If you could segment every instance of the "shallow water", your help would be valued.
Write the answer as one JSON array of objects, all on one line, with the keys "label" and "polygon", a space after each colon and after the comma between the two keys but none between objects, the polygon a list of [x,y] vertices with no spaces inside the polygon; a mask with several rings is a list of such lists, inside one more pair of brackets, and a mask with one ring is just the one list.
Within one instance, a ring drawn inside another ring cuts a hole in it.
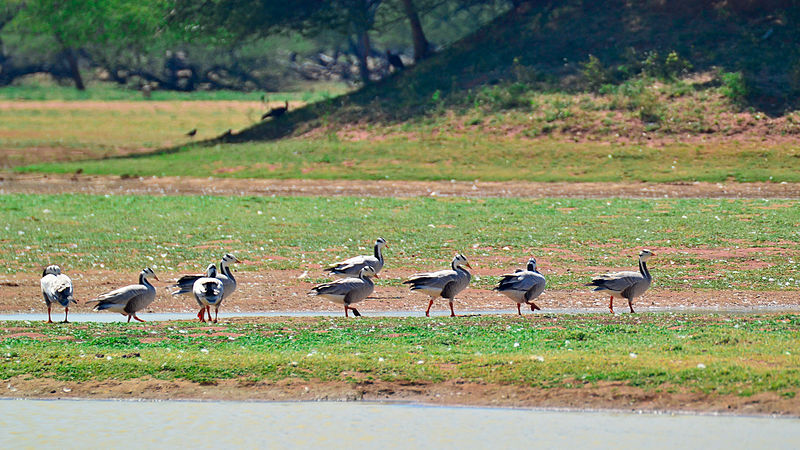
[{"label": "shallow water", "polygon": [[[768,306],[766,307],[700,308],[683,307],[679,308],[643,308],[636,312],[643,313],[685,313],[708,314],[734,314],[795,313],[800,313],[800,306]],[[274,311],[252,312],[220,312],[219,319],[228,319],[238,317],[344,317],[342,310],[334,311]],[[119,314],[98,312],[94,313],[71,313],[69,317],[71,322],[126,322],[127,318]],[[193,312],[166,312],[162,313],[139,313],[139,317],[146,321],[156,321],[179,320],[190,321],[197,320],[197,314]],[[424,317],[424,311],[369,311],[361,309],[363,317]],[[589,309],[550,309],[534,313],[523,313],[523,316],[547,314],[573,314],[606,313],[607,309],[603,308]],[[0,321],[44,321],[47,317],[45,313],[22,313],[0,314]],[[515,314],[515,310],[485,310],[459,311],[459,316],[472,316],[511,315]],[[449,311],[431,311],[431,317],[449,317]],[[53,314],[53,321],[60,321],[63,317],[63,312]],[[618,314],[628,314],[626,311]]]},{"label": "shallow water", "polygon": [[570,411],[437,407],[400,404],[354,403],[189,402],[179,401],[155,402],[76,400],[0,400],[0,448],[58,447],[63,448],[91,447],[140,448],[167,447],[208,448],[245,447],[294,448],[298,447],[351,448],[355,446],[373,448],[562,448],[578,444],[583,448],[665,448],[796,448],[800,440],[800,420],[783,418]]}]

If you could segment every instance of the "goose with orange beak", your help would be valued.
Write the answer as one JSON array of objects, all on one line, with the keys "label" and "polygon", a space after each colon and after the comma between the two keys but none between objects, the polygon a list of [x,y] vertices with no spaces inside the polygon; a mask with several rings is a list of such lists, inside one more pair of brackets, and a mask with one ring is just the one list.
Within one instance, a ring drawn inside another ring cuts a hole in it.
[{"label": "goose with orange beak", "polygon": [[603,274],[595,278],[585,286],[594,286],[593,291],[607,291],[611,296],[609,304],[610,313],[614,314],[613,305],[613,300],[614,296],[627,298],[631,314],[635,312],[632,306],[633,299],[642,295],[650,286],[652,281],[652,277],[647,267],[646,261],[656,254],[644,248],[639,255],[639,272],[627,271]]},{"label": "goose with orange beak", "polygon": [[423,292],[430,296],[430,301],[426,311],[426,316],[429,316],[431,308],[435,299],[441,297],[448,300],[451,313],[451,317],[455,317],[453,306],[455,296],[462,291],[468,286],[471,279],[471,274],[464,267],[472,268],[465,257],[461,254],[457,254],[452,261],[450,270],[444,270],[428,273],[422,273],[413,275],[402,284],[409,284],[411,290],[418,290]]}]

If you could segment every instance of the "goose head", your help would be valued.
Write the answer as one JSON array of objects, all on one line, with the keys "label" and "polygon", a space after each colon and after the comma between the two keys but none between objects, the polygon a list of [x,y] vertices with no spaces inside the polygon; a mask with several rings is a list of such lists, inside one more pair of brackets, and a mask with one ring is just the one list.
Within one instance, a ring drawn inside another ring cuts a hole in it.
[{"label": "goose head", "polygon": [[452,266],[454,269],[465,266],[470,268],[471,270],[472,268],[468,261],[466,257],[459,253],[454,258],[452,262]]},{"label": "goose head", "polygon": [[643,249],[640,253],[639,255],[639,259],[644,262],[648,260],[651,256],[655,256],[655,253],[647,249]]},{"label": "goose head", "polygon": [[156,280],[160,281],[156,274],[155,273],[151,268],[147,267],[141,271],[140,276],[146,279],[151,277],[155,279]]},{"label": "goose head", "polygon": [[375,245],[382,248],[384,247],[388,247],[388,244],[384,238],[380,237],[375,241]]},{"label": "goose head", "polygon": [[57,265],[48,265],[44,270],[42,274],[43,277],[49,274],[55,275],[59,275],[61,274],[61,270],[59,266]]},{"label": "goose head", "polygon": [[214,278],[217,274],[217,270],[215,264],[209,264],[206,271],[206,276],[210,278]]},{"label": "goose head", "polygon": [[368,277],[366,278],[372,277],[379,278],[378,274],[376,273],[374,268],[370,266],[366,266],[361,269],[359,273],[359,277],[363,277],[361,278]]},{"label": "goose head", "polygon": [[228,253],[223,256],[222,261],[229,264],[232,263],[238,263],[239,261],[235,256],[229,253]]},{"label": "goose head", "polygon": [[532,257],[528,260],[527,265],[527,270],[531,272],[532,272],[536,271],[537,265],[536,259],[533,257]]}]

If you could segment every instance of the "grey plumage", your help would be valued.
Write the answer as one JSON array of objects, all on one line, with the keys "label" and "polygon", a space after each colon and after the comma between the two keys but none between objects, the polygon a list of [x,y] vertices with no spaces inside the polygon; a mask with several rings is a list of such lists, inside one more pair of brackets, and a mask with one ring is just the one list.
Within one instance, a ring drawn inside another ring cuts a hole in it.
[{"label": "grey plumage", "polygon": [[595,287],[594,291],[607,291],[611,296],[609,304],[609,308],[612,314],[614,313],[613,308],[613,298],[616,296],[626,298],[630,308],[630,312],[634,313],[632,302],[634,298],[642,295],[650,286],[652,281],[652,277],[645,262],[652,256],[656,254],[644,248],[639,255],[639,272],[627,271],[603,274],[595,278],[585,285]]},{"label": "grey plumage", "polygon": [[471,279],[471,275],[463,266],[471,268],[466,258],[462,254],[457,254],[454,258],[451,264],[451,270],[444,270],[428,273],[422,273],[413,275],[402,283],[411,285],[410,289],[423,291],[431,297],[428,307],[426,311],[426,316],[429,316],[430,309],[434,300],[439,297],[447,298],[451,312],[451,317],[455,316],[453,308],[454,297],[468,286]]},{"label": "grey plumage", "polygon": [[357,277],[363,267],[370,266],[374,270],[375,274],[379,274],[384,265],[384,258],[382,252],[383,248],[388,246],[387,242],[382,238],[378,238],[375,242],[373,255],[362,255],[351,258],[341,262],[334,263],[326,268],[329,274],[339,277]]},{"label": "grey plumage", "polygon": [[[211,276],[208,271],[214,264],[210,265],[205,274],[187,275],[182,276],[172,287],[178,287],[177,291],[172,292],[172,295],[177,295],[189,293],[194,291],[195,282],[199,279],[207,277],[213,277],[221,281],[223,286],[222,298],[214,304],[215,310],[215,317],[214,322],[217,322],[218,312],[223,300],[229,297],[237,289],[237,282],[228,264],[237,263],[240,261],[233,255],[228,253],[224,255],[220,262],[220,269],[218,272],[214,266],[215,275]],[[207,310],[210,322],[211,321],[210,306],[205,309]],[[202,319],[199,313],[198,318]]]},{"label": "grey plumage", "polygon": [[355,316],[360,316],[360,313],[350,305],[360,302],[369,296],[374,291],[374,284],[370,277],[377,276],[374,269],[370,266],[365,266],[360,271],[358,277],[345,278],[313,287],[309,294],[323,297],[335,303],[344,305],[345,312],[345,316],[348,317],[348,309],[353,311]]},{"label": "grey plumage", "polygon": [[533,301],[544,291],[546,284],[545,277],[538,271],[535,258],[530,258],[528,262],[526,270],[516,270],[515,273],[503,275],[498,285],[495,290],[509,297],[517,303],[518,312],[521,316],[520,304],[524,304],[530,305],[532,312],[540,308]]},{"label": "grey plumage", "polygon": [[156,288],[149,282],[148,278],[152,277],[158,279],[153,270],[148,267],[140,272],[139,280],[139,284],[131,285],[123,287],[101,295],[95,299],[86,303],[96,303],[93,309],[96,311],[102,311],[107,310],[111,312],[117,312],[128,317],[128,323],[132,318],[143,323],[145,321],[137,317],[136,313],[146,308],[155,300],[156,294]]},{"label": "grey plumage", "polygon": [[51,314],[52,303],[57,303],[65,308],[65,318],[64,323],[68,322],[69,303],[73,303],[77,304],[77,302],[73,297],[73,287],[71,279],[66,275],[61,273],[61,268],[57,265],[50,265],[44,269],[40,283],[43,296],[45,302],[48,310],[48,319],[47,323],[52,323]]}]

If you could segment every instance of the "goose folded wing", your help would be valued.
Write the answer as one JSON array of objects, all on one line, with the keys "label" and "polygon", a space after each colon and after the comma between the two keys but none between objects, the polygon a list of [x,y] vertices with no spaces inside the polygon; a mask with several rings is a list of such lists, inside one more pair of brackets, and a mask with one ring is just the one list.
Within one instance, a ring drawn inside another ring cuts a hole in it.
[{"label": "goose folded wing", "polygon": [[638,272],[618,272],[616,273],[611,273],[602,275],[596,278],[592,281],[592,285],[612,291],[621,291],[642,280],[643,276]]},{"label": "goose folded wing", "polygon": [[147,293],[148,289],[143,285],[131,285],[103,294],[90,302],[104,303],[105,302],[109,303],[122,304],[126,303],[132,299]]}]

